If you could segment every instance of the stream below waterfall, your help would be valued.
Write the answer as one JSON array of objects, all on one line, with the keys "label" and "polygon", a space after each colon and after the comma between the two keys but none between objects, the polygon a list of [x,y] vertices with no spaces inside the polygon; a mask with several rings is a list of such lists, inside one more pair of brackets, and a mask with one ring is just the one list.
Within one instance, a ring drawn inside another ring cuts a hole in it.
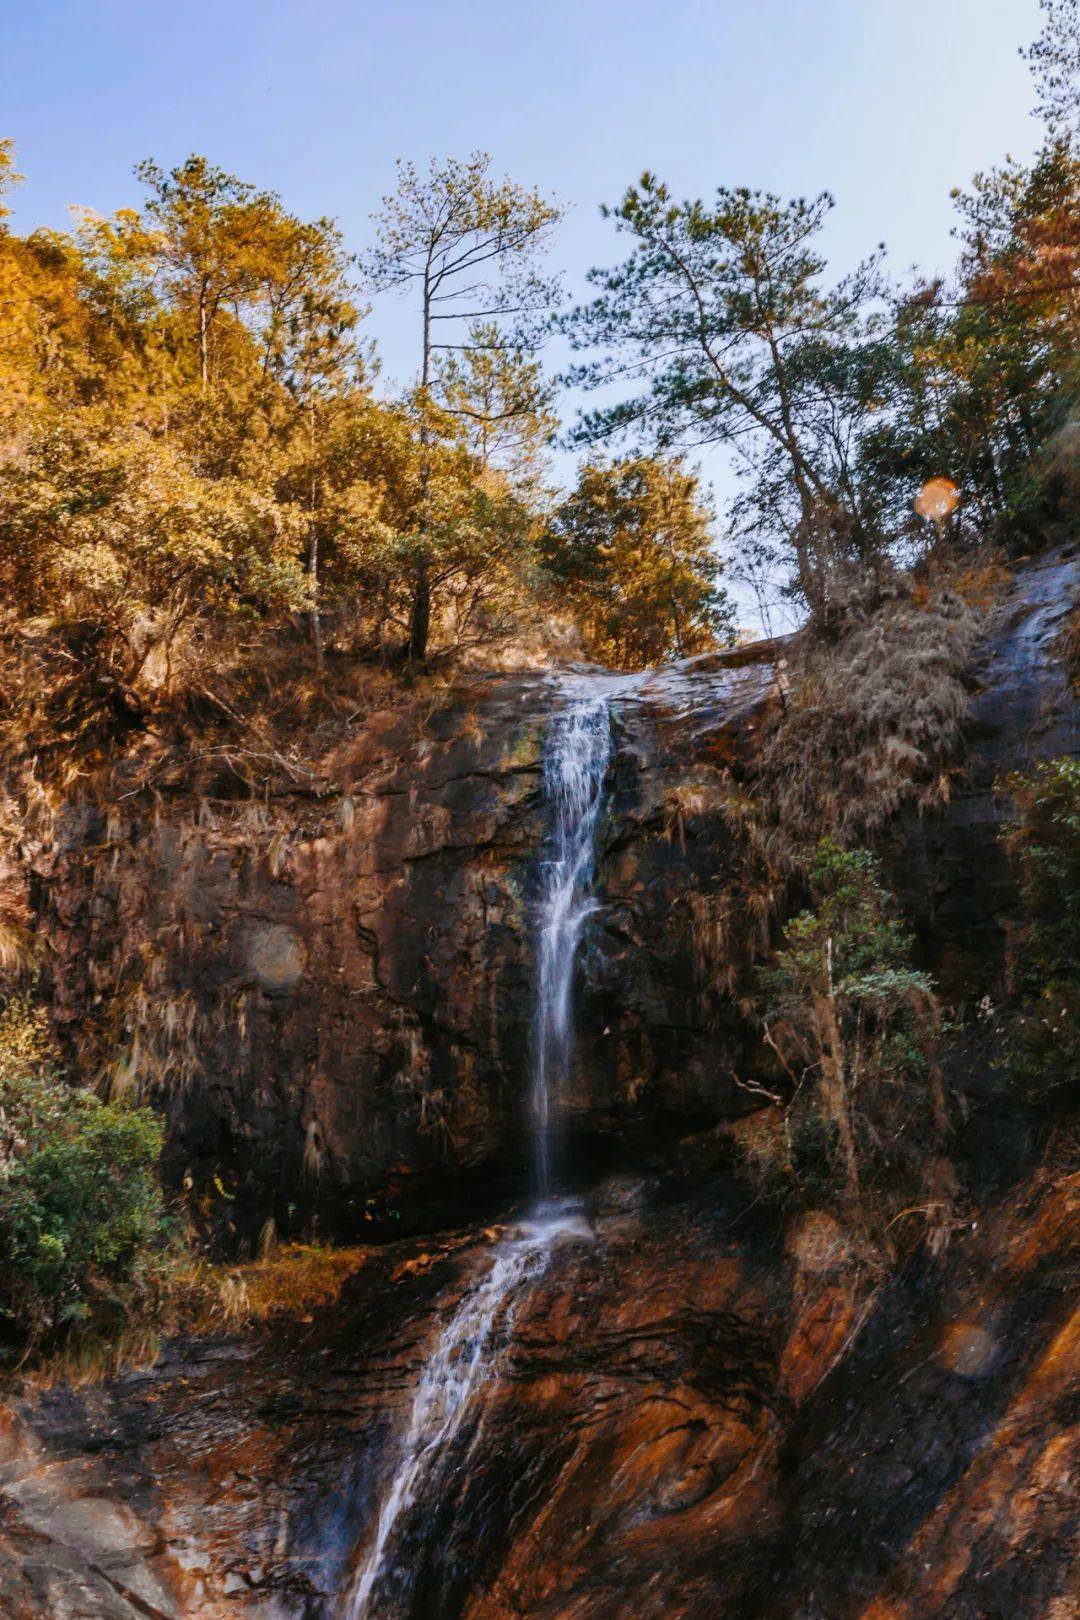
[{"label": "stream below waterfall", "polygon": [[415,1390],[404,1435],[394,1450],[395,1468],[382,1493],[376,1523],[347,1591],[343,1620],[385,1620],[409,1613],[410,1555],[397,1556],[399,1528],[422,1493],[434,1489],[487,1384],[497,1375],[500,1357],[511,1340],[517,1303],[543,1274],[556,1244],[590,1237],[589,1225],[572,1201],[559,1199],[563,1096],[573,1056],[573,978],[586,920],[598,907],[593,891],[596,836],[604,799],[604,782],[611,755],[610,682],[582,677],[569,686],[550,723],[544,751],[543,786],[548,828],[536,908],[535,1003],[529,1108],[533,1174],[531,1214],[500,1241],[487,1271],[445,1320]]}]

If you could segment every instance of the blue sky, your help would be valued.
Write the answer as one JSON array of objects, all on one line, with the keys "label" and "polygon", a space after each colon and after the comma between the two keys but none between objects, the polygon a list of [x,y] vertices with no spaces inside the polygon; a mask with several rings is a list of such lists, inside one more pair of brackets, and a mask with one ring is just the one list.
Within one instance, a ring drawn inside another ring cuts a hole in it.
[{"label": "blue sky", "polygon": [[[839,270],[884,239],[895,269],[945,267],[951,258],[949,189],[1010,152],[1024,158],[1038,138],[1028,74],[1016,51],[1038,33],[1038,0],[579,0],[458,0],[458,4],[380,0],[142,0],[0,0],[0,133],[13,135],[26,182],[15,197],[15,229],[64,225],[69,202],[107,211],[139,199],[131,165],[148,155],[169,166],[194,150],[282,196],[300,215],[335,215],[355,249],[370,240],[369,213],[393,182],[394,158],[490,151],[498,168],[556,194],[571,208],[552,257],[579,293],[585,268],[613,257],[613,231],[597,214],[648,166],[681,195],[706,194],[719,183],[747,184],[797,196],[829,188],[837,197],[826,246]],[[415,318],[407,303],[389,297],[376,303],[369,329],[379,339],[387,381],[406,378],[415,360]],[[723,488],[723,470],[707,469]]]}]

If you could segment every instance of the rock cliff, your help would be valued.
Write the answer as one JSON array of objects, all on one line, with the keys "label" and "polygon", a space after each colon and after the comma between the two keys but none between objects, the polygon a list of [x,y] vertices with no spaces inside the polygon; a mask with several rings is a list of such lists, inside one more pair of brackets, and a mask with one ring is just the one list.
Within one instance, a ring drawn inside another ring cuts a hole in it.
[{"label": "rock cliff", "polygon": [[[754,1620],[1065,1619],[1076,1612],[1071,1584],[1078,1451],[1069,1413],[1080,1371],[1080,1341],[1068,1294],[1076,1276],[1077,1178],[1053,1173],[995,1203],[931,1273],[901,1276],[869,1301],[852,1298],[842,1240],[818,1217],[780,1244],[699,1142],[680,1151],[680,1168],[606,1182],[591,1201],[592,1237],[563,1244],[518,1313],[512,1342],[476,1422],[459,1433],[438,1500],[421,1501],[404,1522],[400,1553],[413,1574],[412,1620],[626,1620],[627,1615]],[[174,1346],[153,1371],[87,1390],[60,1389],[11,1403],[0,1439],[0,1609],[8,1620],[328,1620],[336,1615],[420,1372],[443,1318],[489,1260],[491,1237],[463,1234],[420,1246],[413,1240],[366,1252],[337,1306],[308,1322],[246,1338]]]},{"label": "rock cliff", "polygon": [[[304,770],[272,775],[276,791],[256,798],[229,771],[128,760],[106,801],[66,806],[33,858],[33,910],[54,990],[55,1019],[81,1069],[154,1094],[168,1111],[167,1176],[225,1241],[252,1239],[270,1215],[282,1233],[304,1228],[314,1216],[331,1233],[425,1227],[503,1198],[521,1184],[532,996],[531,908],[541,856],[540,751],[559,676],[475,679],[420,716],[414,707],[372,716]],[[715,800],[715,765],[738,769],[774,696],[783,643],[765,643],[611,683],[615,748],[599,857],[599,910],[586,940],[577,1013],[578,1041],[571,1115],[579,1156],[591,1169],[633,1153],[635,1141],[744,1113],[747,1099],[731,1082],[745,1055],[745,1032],[697,947],[698,901],[723,888],[730,850]],[[1019,569],[973,667],[967,751],[948,810],[905,823],[893,846],[897,887],[948,1000],[996,993],[1014,887],[997,835],[1005,807],[995,784],[1010,770],[1077,747],[1076,706],[1056,644],[1080,575],[1075,547]]]},{"label": "rock cliff", "polygon": [[[308,1320],[170,1346],[155,1368],[81,1390],[11,1391],[0,1428],[0,1612],[15,1619],[326,1620],[338,1613],[415,1382],[445,1315],[488,1265],[494,1234],[477,1219],[521,1192],[532,989],[530,911],[542,849],[541,746],[558,676],[477,680],[425,717],[392,712],[326,751],[310,781],[284,778],[269,801],[192,789],[183,771],[102,807],[72,804],[34,849],[30,907],[47,941],[56,1015],[73,1052],[116,1063],[117,1084],[162,1079],[169,1110],[169,1173],[212,1232],[244,1243],[267,1216],[371,1237],[336,1305]],[[752,1204],[732,1170],[731,1138],[752,1101],[734,1080],[748,1048],[736,1009],[709,981],[695,940],[696,897],[722,889],[731,852],[712,798],[715,765],[741,768],[774,693],[785,646],[768,643],[611,685],[614,743],[598,862],[598,902],[581,957],[571,1121],[591,1236],[562,1243],[519,1311],[499,1372],[445,1472],[446,1491],[405,1518],[414,1620],[620,1620],[629,1614],[685,1620],[975,1620],[993,1616],[1065,1620],[1077,1612],[1070,1580],[1078,1457],[1067,1408],[1080,1374],[1074,1291],[1077,1186],[1061,1151],[1040,1165],[972,1068],[965,1133],[1000,1170],[978,1213],[940,1262],[919,1261],[870,1294],[854,1287],[844,1234],[822,1214],[786,1228]],[[1075,548],[1021,568],[994,615],[972,673],[971,721],[951,803],[894,830],[889,855],[924,954],[955,1003],[998,995],[1013,888],[997,837],[1007,771],[1077,747],[1077,708],[1059,642],[1080,578]]]},{"label": "rock cliff", "polygon": [[[192,784],[190,765],[159,768],[148,790],[142,761],[129,762],[106,801],[66,805],[32,860],[35,924],[45,945],[57,1027],[80,1070],[158,1098],[168,1118],[167,1175],[215,1230],[251,1238],[271,1214],[282,1232],[319,1220],[326,1231],[426,1226],[521,1185],[532,1004],[531,904],[543,855],[540,774],[545,722],[558,698],[558,676],[475,681],[421,720],[413,709],[385,714],[320,759],[311,785],[285,776],[273,798],[236,797],[235,782]],[[713,885],[724,858],[723,828],[693,810],[697,761],[743,748],[770,686],[772,648],[766,646],[614,685],[615,766],[601,839],[602,907],[586,951],[573,1112],[580,1137],[602,1156],[626,1134],[721,1116],[731,1105],[724,1046],[693,960],[686,906],[698,883]]]}]

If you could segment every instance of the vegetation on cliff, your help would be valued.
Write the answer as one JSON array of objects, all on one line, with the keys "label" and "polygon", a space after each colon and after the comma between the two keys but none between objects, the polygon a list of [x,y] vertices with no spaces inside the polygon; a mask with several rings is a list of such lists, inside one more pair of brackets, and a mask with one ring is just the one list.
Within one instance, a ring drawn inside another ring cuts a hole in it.
[{"label": "vegetation on cliff", "polygon": [[647,454],[613,462],[590,461],[582,468],[576,487],[556,509],[544,536],[544,553],[549,573],[578,617],[588,648],[608,666],[626,668],[704,652],[730,636],[732,611],[720,585],[721,565],[713,547],[710,512],[697,477],[678,461]]},{"label": "vegetation on cliff", "polygon": [[1029,774],[1012,777],[1006,785],[1016,808],[1016,819],[1007,831],[1007,842],[1017,866],[1024,913],[1011,941],[1012,975],[1020,1003],[1013,1060],[1021,1082],[1039,1098],[1060,1101],[1061,1091],[1074,1089],[1080,1076],[1080,760],[1071,756],[1044,762]]},{"label": "vegetation on cliff", "polygon": [[37,1344],[62,1334],[116,1337],[151,1306],[168,1266],[175,1237],[156,1170],[162,1143],[162,1124],[150,1109],[111,1106],[85,1087],[67,1084],[59,1070],[43,1013],[18,995],[0,1011],[0,1333]]},{"label": "vegetation on cliff", "polygon": [[913,965],[911,942],[900,927],[874,857],[867,850],[847,849],[827,837],[808,855],[806,866],[812,904],[787,923],[774,963],[761,971],[766,1038],[791,1084],[779,1154],[759,1165],[774,1181],[771,1191],[808,1203],[835,1203],[855,1228],[880,1239],[903,1214],[919,1213],[931,1226],[948,1227],[948,1200],[928,1184],[944,1145],[948,1121],[935,1051],[940,1019],[931,979]]},{"label": "vegetation on cliff", "polygon": [[[555,287],[536,268],[560,211],[536,193],[491,177],[488,158],[417,171],[403,166],[399,194],[383,204],[377,250],[358,268],[330,220],[301,221],[272,193],[259,191],[197,156],[170,170],[141,163],[146,205],[105,219],[79,212],[73,234],[0,232],[2,429],[0,551],[6,633],[2,680],[8,744],[19,742],[20,722],[52,745],[144,727],[148,714],[203,688],[238,659],[257,666],[283,643],[302,667],[302,626],[319,676],[327,655],[388,663],[495,643],[555,606],[540,553],[552,502],[545,451],[555,429],[551,389],[533,352]],[[420,376],[400,398],[378,398],[357,275],[369,286],[408,289],[419,275],[423,307]],[[681,632],[711,644],[717,563],[700,540],[681,559],[691,587],[682,608]],[[646,545],[657,547],[665,514],[643,501],[637,521]],[[0,186],[15,181],[10,141],[0,149]],[[663,656],[677,640],[672,629],[650,641]]]}]

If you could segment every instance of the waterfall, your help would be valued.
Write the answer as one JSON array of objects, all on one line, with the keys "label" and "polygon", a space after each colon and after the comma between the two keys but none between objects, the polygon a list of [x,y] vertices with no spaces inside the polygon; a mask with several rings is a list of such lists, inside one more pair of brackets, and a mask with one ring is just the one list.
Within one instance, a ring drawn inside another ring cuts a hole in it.
[{"label": "waterfall", "polygon": [[343,1612],[346,1620],[383,1620],[408,1611],[410,1567],[393,1559],[397,1526],[423,1490],[437,1489],[441,1472],[481,1387],[492,1378],[511,1335],[517,1305],[525,1290],[543,1274],[554,1246],[562,1237],[587,1235],[587,1229],[574,1212],[552,1202],[561,1096],[569,1071],[573,1042],[571,1007],[573,971],[585,921],[596,905],[592,892],[595,840],[610,749],[610,713],[607,698],[587,692],[571,701],[552,721],[545,748],[543,779],[549,826],[537,911],[536,998],[531,1106],[535,1190],[538,1200],[532,1220],[519,1224],[496,1248],[492,1264],[480,1282],[466,1292],[446,1322],[416,1388],[393,1479],[383,1497],[372,1542],[348,1589]]},{"label": "waterfall", "polygon": [[[530,1223],[498,1247],[492,1267],[479,1285],[467,1292],[442,1331],[437,1347],[424,1368],[414,1399],[395,1477],[381,1505],[374,1540],[354,1584],[346,1613],[349,1620],[364,1620],[375,1613],[386,1615],[385,1599],[407,1581],[408,1571],[385,1567],[386,1554],[399,1518],[415,1502],[420,1485],[434,1486],[448,1447],[459,1434],[474,1394],[491,1375],[500,1348],[507,1342],[512,1328],[515,1302],[522,1288],[541,1274],[553,1237],[549,1223]],[[383,1605],[376,1611],[369,1606],[377,1582],[382,1590]]]},{"label": "waterfall", "polygon": [[537,993],[532,1107],[536,1191],[542,1201],[550,1197],[559,1133],[558,1107],[568,1074],[572,1050],[571,998],[575,960],[585,921],[597,905],[592,892],[596,829],[603,797],[603,781],[610,755],[610,712],[606,697],[582,697],[553,720],[544,761],[544,785],[550,820],[549,857],[544,863],[537,950]]}]

